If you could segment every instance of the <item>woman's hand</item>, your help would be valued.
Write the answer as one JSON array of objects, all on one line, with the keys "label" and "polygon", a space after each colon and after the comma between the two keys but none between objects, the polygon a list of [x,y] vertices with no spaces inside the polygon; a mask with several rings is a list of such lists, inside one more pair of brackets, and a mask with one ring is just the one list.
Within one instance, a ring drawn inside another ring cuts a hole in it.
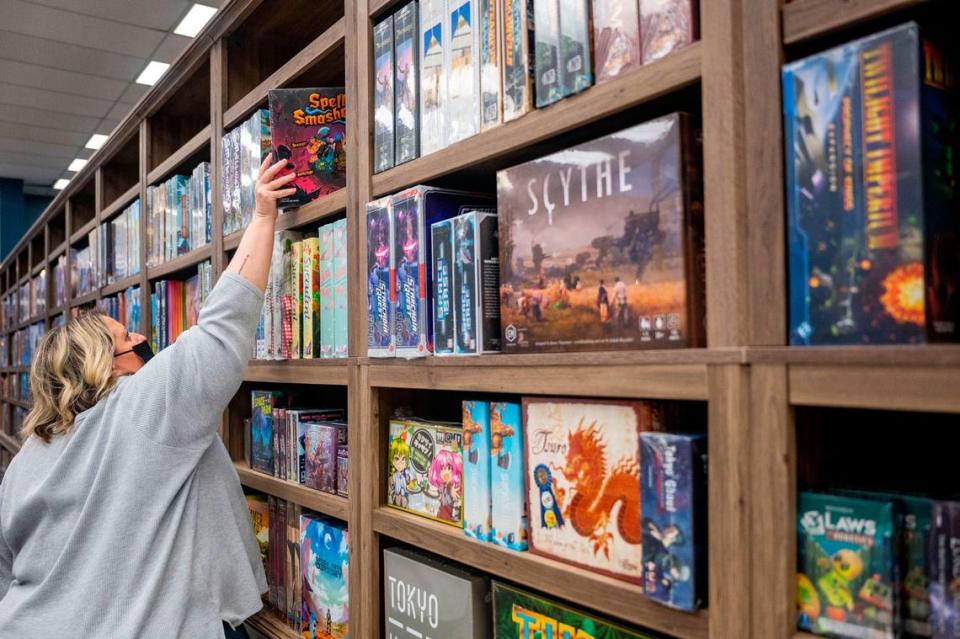
[{"label": "woman's hand", "polygon": [[277,200],[297,193],[295,188],[281,188],[292,182],[297,175],[294,171],[280,177],[276,177],[283,167],[287,164],[287,160],[281,160],[271,165],[270,161],[272,156],[268,155],[263,161],[261,165],[255,187],[256,199],[256,217],[266,218],[271,220],[275,219],[278,213]]}]

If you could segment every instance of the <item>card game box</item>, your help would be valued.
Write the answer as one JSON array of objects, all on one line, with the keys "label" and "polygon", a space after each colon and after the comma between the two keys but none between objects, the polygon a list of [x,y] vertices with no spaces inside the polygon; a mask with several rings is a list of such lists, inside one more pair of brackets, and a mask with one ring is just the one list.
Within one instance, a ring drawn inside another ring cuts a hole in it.
[{"label": "card game box", "polygon": [[304,483],[307,487],[333,494],[337,493],[336,468],[338,441],[339,434],[337,426],[323,422],[305,422],[301,419],[301,427],[303,435],[304,462],[305,470]]},{"label": "card game box", "polygon": [[[293,409],[286,412],[291,425],[292,436],[296,439],[291,445],[291,456],[296,460],[297,466],[293,479],[302,485],[306,485],[307,472],[306,463],[308,444],[315,448],[315,440],[311,438],[309,442],[307,441],[308,427],[312,424],[324,424],[335,423],[343,418],[343,411],[339,409]],[[341,436],[338,432],[338,441]]]},{"label": "card game box", "polygon": [[564,97],[578,93],[593,85],[593,62],[591,58],[591,25],[589,0],[559,0],[560,27],[559,50],[559,65],[561,76],[562,93]]},{"label": "card game box", "polygon": [[405,548],[396,547],[383,549],[383,597],[384,637],[395,639],[421,639],[428,637],[447,639],[490,639],[490,580],[486,577],[444,560]]},{"label": "card game box", "polygon": [[500,69],[502,56],[502,6],[500,0],[479,0],[479,11],[478,24],[480,31],[479,39],[480,89],[480,129],[486,130],[501,123],[503,118],[502,85]]},{"label": "card game box", "polygon": [[448,57],[445,63],[447,79],[446,83],[445,124],[446,131],[444,147],[479,133],[480,124],[480,30],[476,22],[479,0],[446,0],[446,13],[448,21],[449,45],[446,50]]},{"label": "card game box", "polygon": [[491,493],[497,497],[492,500],[490,541],[497,545],[517,551],[525,551],[528,547],[528,516],[524,448],[524,437],[522,425],[522,409],[520,404],[507,402],[492,402],[490,406],[490,461]]},{"label": "card game box", "polygon": [[503,121],[511,121],[534,109],[534,97],[535,49],[533,0],[502,0],[503,14],[503,51],[502,74],[503,100]]},{"label": "card game box", "polygon": [[647,597],[672,607],[690,611],[697,609],[706,601],[707,583],[707,540],[706,536],[707,498],[707,436],[654,432],[640,433],[641,503],[643,538],[643,592]]},{"label": "card game box", "polygon": [[395,96],[395,164],[398,165],[419,157],[419,103],[418,4],[415,0],[405,5],[394,14],[394,58],[395,72],[394,76]]},{"label": "card game box", "polygon": [[453,219],[453,286],[455,338],[455,354],[460,355],[471,355],[501,351],[499,288],[500,267],[499,262],[498,222],[495,214],[471,211]]},{"label": "card game box", "polygon": [[446,102],[445,47],[449,46],[447,39],[445,0],[420,0],[419,5],[419,61],[420,155],[425,155],[445,147],[445,106]]},{"label": "card game box", "polygon": [[653,428],[647,404],[639,402],[594,401],[570,399],[523,399],[523,427],[526,450],[527,498],[530,505],[530,551],[639,584],[642,576],[641,486],[638,435]]},{"label": "card game box", "polygon": [[497,191],[500,239],[502,348],[507,353],[689,347],[704,344],[704,259],[701,157],[697,132],[689,116],[675,113],[497,173]]},{"label": "card game box", "polygon": [[790,341],[794,345],[911,343],[957,341],[960,291],[958,287],[957,198],[953,181],[958,171],[958,123],[954,75],[939,46],[924,36],[915,23],[909,23],[786,65],[782,72],[786,148]]},{"label": "card game box", "polygon": [[300,552],[299,561],[301,572],[301,621],[300,636],[306,639],[349,639],[349,591],[348,587],[349,553],[349,533],[345,526],[330,519],[303,514],[300,519]]},{"label": "card game box", "polygon": [[560,66],[560,13],[559,0],[533,0],[534,12],[535,58],[535,76],[536,80],[535,101],[537,108],[542,108],[557,101],[563,96],[562,81]]},{"label": "card game box", "polygon": [[297,176],[291,185],[298,190],[294,195],[280,199],[277,204],[282,208],[295,208],[346,186],[346,147],[344,138],[346,126],[346,95],[343,87],[324,88],[273,89],[268,92],[271,129],[271,140],[276,158],[289,160],[285,169],[296,172]]},{"label": "card game box", "polygon": [[334,305],[334,325],[333,356],[337,358],[346,358],[348,354],[348,275],[347,220],[343,218],[333,223],[333,273]]},{"label": "card game box", "polygon": [[646,64],[661,58],[676,50],[693,42],[699,37],[699,17],[698,0],[639,0],[640,17],[641,21],[640,38],[642,46],[642,62]]},{"label": "card game box", "polygon": [[434,354],[439,356],[455,354],[454,344],[456,336],[453,288],[453,220],[442,220],[431,225],[433,300],[433,332]]},{"label": "card game box", "polygon": [[390,16],[373,27],[374,63],[374,141],[373,158],[374,172],[378,173],[391,168],[394,164],[395,120],[394,67],[394,16]]},{"label": "card game box", "polygon": [[339,445],[337,453],[337,495],[344,497],[349,496],[349,458],[347,445]]},{"label": "card game box", "polygon": [[638,0],[592,0],[593,18],[594,60],[597,84],[617,77],[641,64],[640,37],[640,24]]},{"label": "card game box", "polygon": [[390,196],[366,204],[367,271],[368,323],[368,356],[374,358],[392,357],[396,355],[394,306],[393,302],[396,295],[392,246],[394,239],[394,231],[390,206]]},{"label": "card game box", "polygon": [[931,575],[930,588],[932,612],[933,639],[950,639],[960,636],[960,502],[950,501],[938,501],[934,503],[932,536],[930,549],[931,561]]},{"label": "card game box", "polygon": [[320,305],[320,357],[326,359],[333,358],[336,327],[335,323],[334,274],[334,233],[333,224],[325,224],[319,228],[319,283]]},{"label": "card game box", "polygon": [[464,506],[463,521],[464,531],[467,536],[482,541],[488,541],[490,537],[491,523],[491,456],[490,449],[491,407],[489,402],[474,400],[462,402],[463,472],[463,502]]},{"label": "card game box", "polygon": [[651,635],[646,635],[561,603],[495,580],[492,585],[493,621],[493,639],[504,639],[552,638],[559,639],[653,639]]},{"label": "card game box", "polygon": [[440,424],[412,419],[395,419],[390,420],[388,448],[388,505],[462,528],[462,477],[463,473],[462,444],[463,431],[460,425]]},{"label": "card game box", "polygon": [[798,626],[803,630],[835,637],[857,639],[892,639],[897,636],[896,603],[897,586],[896,535],[895,525],[898,513],[894,502],[804,491],[798,495],[798,577],[797,588]]}]

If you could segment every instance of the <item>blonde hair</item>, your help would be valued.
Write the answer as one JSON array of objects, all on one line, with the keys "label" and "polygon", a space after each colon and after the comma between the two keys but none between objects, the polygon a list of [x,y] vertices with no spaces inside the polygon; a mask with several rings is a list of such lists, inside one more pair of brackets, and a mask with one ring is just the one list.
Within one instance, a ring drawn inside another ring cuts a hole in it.
[{"label": "blonde hair", "polygon": [[24,442],[33,434],[48,443],[53,436],[69,433],[77,415],[92,407],[114,388],[118,379],[113,371],[114,339],[99,311],[87,311],[65,325],[52,330],[40,340],[30,373],[31,407],[19,435]]}]

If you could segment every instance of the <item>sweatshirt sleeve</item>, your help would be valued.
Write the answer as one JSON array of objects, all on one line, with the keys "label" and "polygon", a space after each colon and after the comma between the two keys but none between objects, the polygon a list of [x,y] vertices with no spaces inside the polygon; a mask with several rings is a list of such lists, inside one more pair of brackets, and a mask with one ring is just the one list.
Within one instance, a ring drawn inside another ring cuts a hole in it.
[{"label": "sweatshirt sleeve", "polygon": [[240,385],[251,352],[255,329],[259,319],[264,297],[261,291],[241,276],[229,272],[223,274],[201,310],[197,324],[180,335],[176,342],[159,353],[124,385],[124,393],[132,393],[138,406],[142,406],[143,419],[139,420],[143,435],[157,443],[175,447],[206,448],[216,435],[222,413]]},{"label": "sweatshirt sleeve", "polygon": [[[0,531],[0,601],[6,596],[12,581],[12,564],[13,560],[12,553],[5,540],[1,528]],[[3,490],[0,490],[0,511],[2,511]]]}]

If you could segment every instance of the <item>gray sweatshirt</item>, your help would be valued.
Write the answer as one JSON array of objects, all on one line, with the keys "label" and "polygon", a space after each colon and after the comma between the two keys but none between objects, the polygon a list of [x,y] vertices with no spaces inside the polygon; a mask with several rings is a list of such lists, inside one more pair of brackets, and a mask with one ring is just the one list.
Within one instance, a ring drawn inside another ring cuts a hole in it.
[{"label": "gray sweatshirt", "polygon": [[234,625],[259,610],[266,583],[246,504],[233,464],[217,433],[223,411],[240,386],[264,295],[242,277],[224,273],[200,313],[199,322],[134,375],[122,378],[117,387],[95,406],[78,416],[72,432],[46,443],[31,436],[13,460],[0,487],[0,639],[67,637],[107,639],[223,639],[222,619]]}]

